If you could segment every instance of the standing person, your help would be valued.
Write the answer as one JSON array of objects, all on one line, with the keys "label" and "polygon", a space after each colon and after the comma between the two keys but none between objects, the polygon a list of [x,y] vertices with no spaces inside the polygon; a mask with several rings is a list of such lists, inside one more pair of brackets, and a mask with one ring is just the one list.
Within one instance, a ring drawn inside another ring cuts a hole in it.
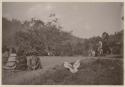
[{"label": "standing person", "polygon": [[89,56],[93,56],[92,57],[96,56],[96,54],[95,50],[93,48],[89,49],[88,53],[89,51]]},{"label": "standing person", "polygon": [[92,56],[93,57],[97,56],[96,55],[96,53],[94,49],[91,50]]},{"label": "standing person", "polygon": [[16,68],[16,64],[17,60],[16,57],[17,59],[16,50],[13,48],[11,48],[9,57],[7,62],[4,68],[5,69],[15,69]]},{"label": "standing person", "polygon": [[101,40],[100,42],[99,40],[98,47],[98,55],[101,56],[103,55],[103,51],[102,46],[103,45]]}]

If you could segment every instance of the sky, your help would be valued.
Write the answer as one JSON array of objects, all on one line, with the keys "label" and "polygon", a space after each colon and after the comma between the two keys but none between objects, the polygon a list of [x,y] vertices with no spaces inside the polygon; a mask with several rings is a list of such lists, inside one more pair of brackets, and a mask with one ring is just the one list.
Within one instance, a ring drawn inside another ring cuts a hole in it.
[{"label": "sky", "polygon": [[47,21],[49,20],[49,16],[51,13],[55,13],[57,18],[59,19],[59,22],[62,26],[64,31],[74,31],[71,33],[76,36],[82,38],[89,38],[95,36],[102,36],[100,35],[104,32],[111,34],[120,30],[123,29],[123,20],[122,22],[121,17],[123,14],[123,4],[120,2],[73,2],[75,3],[71,2],[38,2],[3,2],[2,7],[2,16],[7,18],[10,19],[17,19],[22,21],[29,20],[32,18],[35,18],[40,19],[46,22]]}]

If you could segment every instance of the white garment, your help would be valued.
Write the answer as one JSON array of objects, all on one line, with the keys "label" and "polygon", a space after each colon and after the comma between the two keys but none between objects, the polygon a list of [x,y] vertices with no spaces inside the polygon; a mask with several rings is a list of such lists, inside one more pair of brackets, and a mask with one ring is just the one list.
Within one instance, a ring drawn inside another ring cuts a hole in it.
[{"label": "white garment", "polygon": [[69,69],[70,71],[70,72],[74,73],[78,72],[78,68],[80,67],[80,60],[77,60],[73,65],[67,62],[64,62],[64,67]]},{"label": "white garment", "polygon": [[16,55],[17,54],[13,53],[9,55],[12,57],[16,57]]},{"label": "white garment", "polygon": [[16,54],[10,54],[10,57],[8,58],[8,62],[15,61],[16,61]]}]

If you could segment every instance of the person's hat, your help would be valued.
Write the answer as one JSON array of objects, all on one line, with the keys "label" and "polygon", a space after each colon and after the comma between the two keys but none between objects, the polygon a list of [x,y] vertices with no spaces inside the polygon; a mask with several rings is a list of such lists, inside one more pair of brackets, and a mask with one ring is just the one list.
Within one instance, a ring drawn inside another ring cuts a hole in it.
[{"label": "person's hat", "polygon": [[33,49],[29,51],[26,53],[27,56],[32,55],[37,55],[37,53],[35,49]]}]

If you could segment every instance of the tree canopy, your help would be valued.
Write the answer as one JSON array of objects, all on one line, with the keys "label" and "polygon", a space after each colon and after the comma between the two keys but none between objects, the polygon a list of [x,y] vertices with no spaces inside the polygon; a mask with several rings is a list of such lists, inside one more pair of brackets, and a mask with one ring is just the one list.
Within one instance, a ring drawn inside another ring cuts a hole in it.
[{"label": "tree canopy", "polygon": [[11,47],[15,47],[17,50],[18,54],[20,54],[23,52],[24,54],[32,49],[35,49],[38,54],[41,55],[47,55],[48,52],[52,52],[54,55],[61,56],[65,56],[82,55],[88,55],[88,51],[90,48],[97,49],[97,45],[100,40],[105,42],[109,45],[107,46],[114,48],[112,49],[117,49],[112,53],[119,53],[119,54],[123,53],[123,30],[110,35],[106,32],[103,32],[101,38],[100,36],[92,37],[88,39],[84,39],[76,37],[72,35],[72,32],[67,32],[63,31],[63,27],[59,24],[58,20],[59,19],[54,16],[56,15],[50,15],[50,18],[52,18],[52,20],[45,22],[41,20],[32,18],[31,20],[23,22],[23,23],[18,20],[12,19],[14,20],[9,20],[5,18],[2,18],[2,33],[3,35],[2,40],[3,50],[8,48]]}]

